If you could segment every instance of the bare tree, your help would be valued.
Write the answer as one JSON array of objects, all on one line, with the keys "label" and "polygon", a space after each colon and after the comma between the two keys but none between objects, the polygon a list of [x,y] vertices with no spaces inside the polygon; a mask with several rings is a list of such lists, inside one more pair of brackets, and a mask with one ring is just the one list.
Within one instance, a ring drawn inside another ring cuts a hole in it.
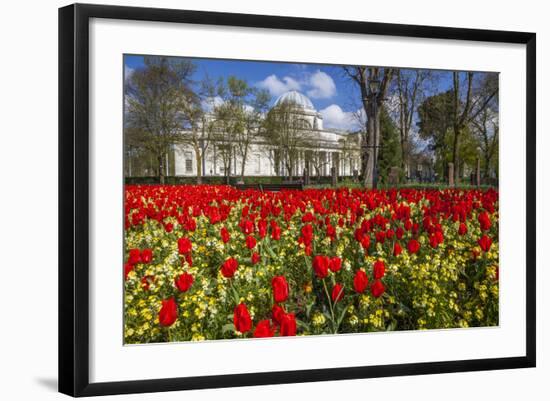
[{"label": "bare tree", "polygon": [[410,147],[409,138],[414,119],[417,105],[421,99],[422,93],[422,87],[423,83],[427,77],[428,72],[424,70],[406,70],[402,69],[395,72],[395,88],[397,96],[397,116],[396,120],[398,127],[400,138],[401,162],[401,167],[403,171],[407,168],[411,146]]},{"label": "bare tree", "polygon": [[197,184],[201,184],[204,173],[203,168],[203,161],[206,155],[206,153],[211,143],[214,132],[214,124],[203,111],[202,109],[196,109],[192,120],[191,128],[184,136],[182,142],[186,143],[192,147],[194,152],[197,169],[197,177],[196,175]]},{"label": "bare tree", "polygon": [[487,107],[482,110],[475,119],[472,120],[473,131],[480,145],[480,149],[483,157],[483,178],[489,178],[490,174],[491,165],[495,157],[498,156],[499,126],[498,115],[491,108]]},{"label": "bare tree", "polygon": [[361,101],[366,117],[366,125],[362,142],[362,164],[361,168],[363,176],[364,186],[371,187],[375,186],[375,173],[374,169],[376,161],[378,157],[378,149],[380,145],[380,129],[379,127],[381,107],[385,99],[389,84],[395,71],[391,68],[354,66],[344,66],[343,69],[346,76],[357,85],[360,91]]},{"label": "bare tree", "polygon": [[161,184],[165,183],[165,161],[167,153],[173,144],[181,140],[181,130],[190,126],[191,114],[197,103],[197,97],[191,89],[191,82],[190,78],[195,68],[191,62],[184,60],[169,59],[165,57],[144,57],[144,68],[136,70],[129,79],[125,87],[125,98],[126,110],[125,133],[126,143],[132,147],[146,150],[154,157],[157,163],[157,175]]},{"label": "bare tree", "polygon": [[214,108],[213,134],[213,138],[216,145],[216,155],[222,164],[226,184],[228,184],[231,173],[231,165],[235,156],[234,138],[236,135],[236,131],[242,128],[234,118],[233,112],[229,104],[223,103]]},{"label": "bare tree", "polygon": [[301,153],[311,142],[311,128],[305,120],[300,118],[301,111],[300,107],[289,102],[284,102],[272,108],[265,119],[263,129],[264,137],[270,148],[275,150],[281,163],[285,166],[287,174],[291,182],[295,173],[295,169]]},{"label": "bare tree", "polygon": [[251,144],[259,138],[260,130],[260,126],[269,106],[270,96],[268,92],[264,90],[257,90],[249,87],[248,93],[252,95],[251,104],[247,104],[243,103],[239,105],[240,109],[236,114],[243,120],[242,130],[236,131],[236,150],[237,154],[240,158],[241,170],[240,175],[241,181],[244,181],[245,170],[250,150]]},{"label": "bare tree", "polygon": [[357,150],[359,147],[359,136],[355,134],[349,134],[339,140],[340,146],[341,158],[343,162],[344,174],[346,167],[349,167],[349,175],[353,175],[353,171],[355,167],[354,160],[357,156]]},{"label": "bare tree", "polygon": [[323,145],[321,139],[317,136],[313,137],[313,135],[310,139],[308,146],[309,151],[307,155],[308,163],[315,170],[315,174],[317,178],[318,183],[322,174],[321,172],[325,169],[323,168],[328,165],[328,158],[326,157],[326,153],[322,151]]},{"label": "bare tree", "polygon": [[475,119],[498,95],[498,82],[495,83],[496,74],[486,75],[482,75],[485,77],[478,88],[475,92],[473,88],[475,73],[471,72],[462,73],[466,75],[465,79],[461,83],[461,73],[454,70],[452,74],[453,78],[452,126],[453,135],[452,148],[452,161],[455,167],[454,172],[456,182],[459,177],[459,158],[460,138],[469,123]]}]

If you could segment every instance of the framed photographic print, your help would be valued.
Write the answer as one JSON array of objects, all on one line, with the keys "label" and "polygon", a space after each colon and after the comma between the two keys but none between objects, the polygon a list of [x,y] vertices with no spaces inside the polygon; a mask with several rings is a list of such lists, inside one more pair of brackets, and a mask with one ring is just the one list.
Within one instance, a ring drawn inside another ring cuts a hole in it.
[{"label": "framed photographic print", "polygon": [[535,34],[528,33],[191,11],[77,4],[59,9],[59,391],[74,396],[82,396],[531,367],[535,364]]}]

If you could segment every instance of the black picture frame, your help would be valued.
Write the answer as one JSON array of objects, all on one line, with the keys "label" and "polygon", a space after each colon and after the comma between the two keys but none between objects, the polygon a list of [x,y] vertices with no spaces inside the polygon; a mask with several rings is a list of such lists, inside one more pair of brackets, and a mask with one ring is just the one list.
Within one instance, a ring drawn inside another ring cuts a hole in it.
[{"label": "black picture frame", "polygon": [[[59,8],[59,391],[72,396],[86,396],[242,386],[397,376],[534,367],[536,363],[536,318],[535,314],[536,248],[536,190],[535,186],[536,142],[536,34],[532,33],[348,21],[257,15],[98,5],[75,4]],[[526,206],[526,355],[514,357],[389,365],[255,373],[114,382],[90,383],[89,378],[89,214],[89,99],[89,22],[91,18],[150,21],[329,32],[522,44],[526,46]]]}]

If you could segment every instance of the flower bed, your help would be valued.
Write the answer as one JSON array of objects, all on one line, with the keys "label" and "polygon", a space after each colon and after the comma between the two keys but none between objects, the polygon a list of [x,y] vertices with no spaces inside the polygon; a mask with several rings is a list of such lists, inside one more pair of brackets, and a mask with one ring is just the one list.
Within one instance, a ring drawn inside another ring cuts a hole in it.
[{"label": "flower bed", "polygon": [[125,262],[123,272],[125,283],[125,343],[137,343],[366,332],[498,325],[498,192],[494,190],[420,190],[410,189],[375,191],[342,188],[264,193],[253,190],[241,191],[225,186],[130,186],[125,189]]}]

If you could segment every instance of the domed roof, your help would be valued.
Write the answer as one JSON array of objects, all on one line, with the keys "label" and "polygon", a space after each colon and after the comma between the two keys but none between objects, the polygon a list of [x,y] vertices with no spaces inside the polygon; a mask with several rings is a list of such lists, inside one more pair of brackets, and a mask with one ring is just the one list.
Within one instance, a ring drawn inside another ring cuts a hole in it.
[{"label": "domed roof", "polygon": [[293,90],[285,93],[279,96],[275,101],[274,106],[277,106],[283,104],[292,104],[297,106],[305,110],[312,111],[316,111],[310,99],[306,96],[298,91]]}]

